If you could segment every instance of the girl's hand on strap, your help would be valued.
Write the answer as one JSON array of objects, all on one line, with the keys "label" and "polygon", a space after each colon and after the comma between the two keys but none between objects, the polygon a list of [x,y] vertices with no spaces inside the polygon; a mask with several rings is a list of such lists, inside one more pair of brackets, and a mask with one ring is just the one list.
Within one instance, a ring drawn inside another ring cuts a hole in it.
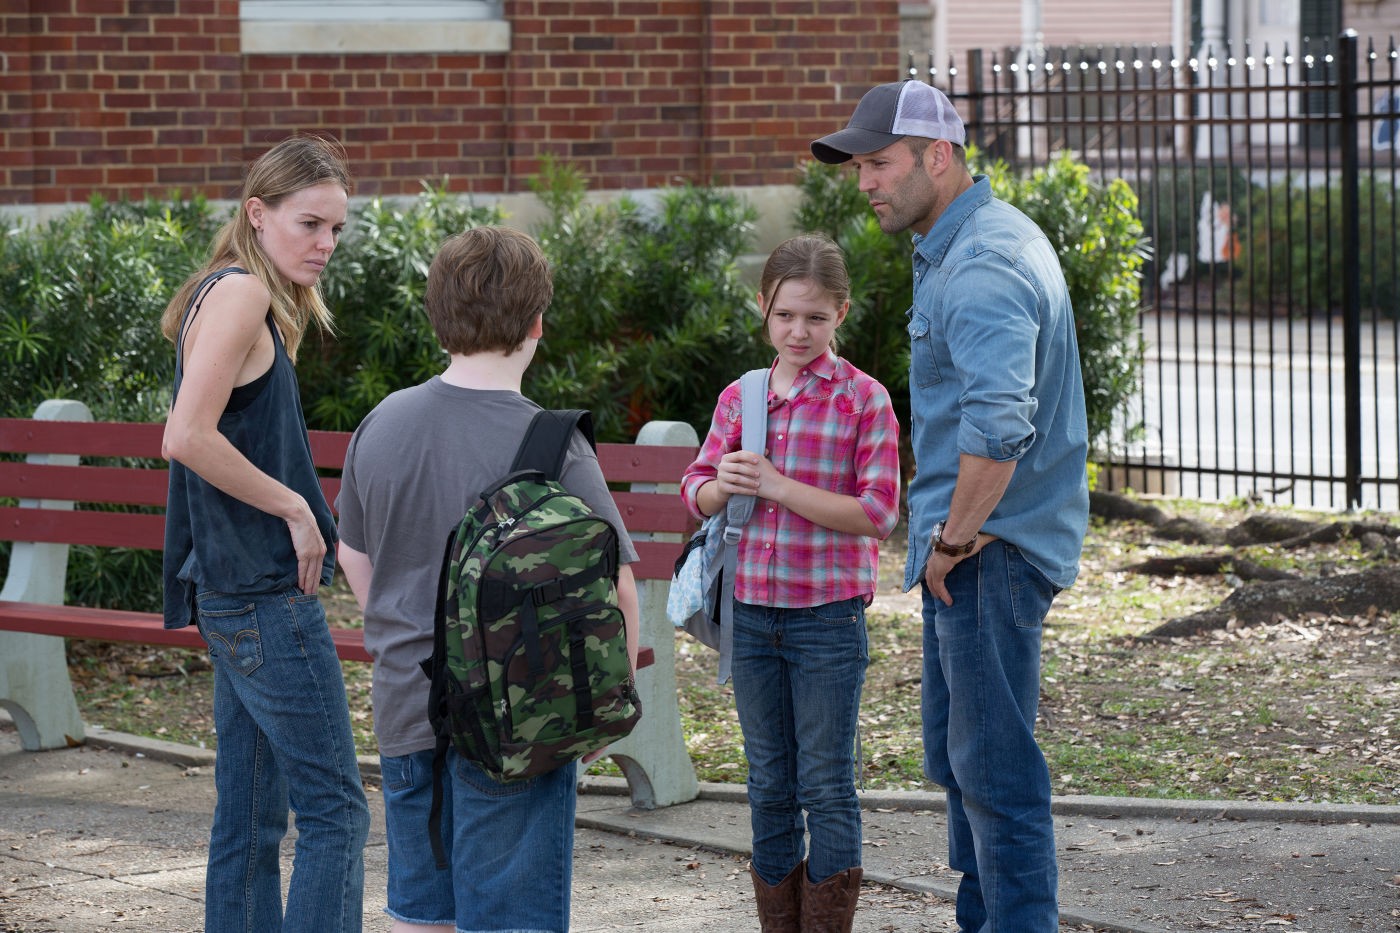
[{"label": "girl's hand on strap", "polygon": [[758,495],[760,484],[760,468],[758,464],[763,458],[756,454],[742,450],[726,453],[717,466],[716,483],[719,490],[727,498],[734,495]]}]

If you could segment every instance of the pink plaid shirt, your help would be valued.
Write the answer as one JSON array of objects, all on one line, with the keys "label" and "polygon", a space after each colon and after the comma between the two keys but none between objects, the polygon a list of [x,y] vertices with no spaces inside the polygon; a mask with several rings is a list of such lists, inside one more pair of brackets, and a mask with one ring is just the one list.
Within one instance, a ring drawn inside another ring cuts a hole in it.
[{"label": "pink plaid shirt", "polygon": [[[887,390],[877,381],[829,351],[801,372],[786,399],[768,394],[767,456],[782,475],[832,492],[857,497],[883,539],[897,524],[900,486],[897,421]],[[739,545],[735,597],[744,603],[784,608],[810,607],[863,595],[868,600],[876,591],[879,539],[834,531],[815,524],[772,501],[759,499]],[[690,511],[701,518],[695,499],[701,486],[716,477],[718,463],[726,453],[741,448],[741,398],[738,380],[721,392],[710,429],[700,451],[682,478],[681,493]]]}]

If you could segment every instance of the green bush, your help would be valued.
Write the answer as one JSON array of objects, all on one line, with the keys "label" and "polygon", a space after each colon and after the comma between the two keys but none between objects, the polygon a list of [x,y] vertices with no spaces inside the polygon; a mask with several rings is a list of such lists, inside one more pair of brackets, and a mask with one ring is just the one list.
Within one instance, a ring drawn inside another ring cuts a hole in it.
[{"label": "green bush", "polygon": [[[718,392],[745,369],[771,361],[772,351],[762,337],[753,288],[741,276],[739,262],[751,250],[755,209],[735,193],[690,185],[661,189],[647,205],[630,196],[591,205],[577,170],[547,162],[534,187],[547,212],[534,231],[555,271],[555,294],[536,361],[527,372],[524,390],[545,406],[593,409],[600,441],[630,441],[648,419],[679,420],[706,430]],[[159,319],[171,293],[202,261],[224,214],[197,200],[110,204],[99,200],[39,227],[7,223],[0,244],[0,385],[4,416],[27,417],[45,397],[80,398],[103,420],[163,421],[169,401],[174,353],[159,332]],[[321,284],[336,319],[336,336],[310,334],[297,361],[305,409],[312,428],[351,430],[384,395],[440,372],[445,363],[421,308],[428,265],[443,239],[470,226],[503,222],[501,214],[427,185],[415,201],[397,206],[376,200],[353,210],[350,226]],[[1141,231],[1131,193],[1120,182],[1102,188],[1088,182],[1087,168],[1065,159],[1025,180],[991,169],[997,190],[1039,222],[1060,251],[1078,317],[1092,432],[1098,438],[1135,384],[1141,344],[1136,328]],[[847,252],[853,287],[852,313],[841,333],[841,353],[889,387],[903,423],[908,424],[906,311],[912,297],[908,239],[883,235],[853,179],[813,162],[802,175],[798,226],[831,234]],[[153,610],[160,594],[158,554],[74,548],[69,576],[72,601]]]},{"label": "green bush", "polygon": [[1208,192],[1219,202],[1231,204],[1232,228],[1237,234],[1246,228],[1254,189],[1240,169],[1221,165],[1184,168],[1164,166],[1138,184],[1139,213],[1144,231],[1151,244],[1156,267],[1153,272],[1159,275],[1174,256],[1187,256],[1187,267],[1178,271],[1182,278],[1203,267],[1199,257],[1199,224],[1202,202]]},{"label": "green bush", "polygon": [[547,218],[533,231],[554,268],[555,294],[535,361],[526,374],[524,392],[546,407],[584,407],[593,410],[599,440],[630,441],[649,419],[689,422],[704,436],[719,392],[747,368],[766,363],[770,356],[759,340],[755,296],[741,279],[738,261],[750,246],[755,211],[735,193],[689,185],[658,190],[651,210],[628,196],[600,205],[586,203],[584,183],[575,168],[547,161],[533,187],[547,210]]},{"label": "green bush", "polygon": [[168,404],[174,363],[170,345],[159,333],[159,318],[172,292],[201,261],[216,229],[224,220],[203,199],[164,202],[110,203],[95,198],[86,209],[72,211],[32,229],[7,221],[0,244],[0,394],[4,416],[28,417],[45,398],[67,397],[82,400],[99,420],[162,421]]},{"label": "green bush", "polygon": [[[1136,196],[1121,179],[1102,186],[1090,180],[1088,167],[1066,155],[1026,177],[1014,177],[1001,162],[979,167],[979,154],[973,149],[968,155],[972,171],[988,173],[994,193],[1022,210],[1043,229],[1060,258],[1074,306],[1092,450],[1104,445],[1114,420],[1137,388],[1142,366],[1143,343],[1138,322],[1141,272],[1146,250]],[[844,248],[852,275],[852,314],[841,330],[841,351],[851,362],[882,381],[892,393],[902,424],[908,425],[906,313],[912,299],[911,249],[905,234],[887,236],[880,231],[854,177],[836,167],[812,163],[805,168],[800,183],[802,202],[795,219],[799,229],[826,232]]]},{"label": "green bush", "polygon": [[322,292],[335,318],[335,334],[309,333],[299,355],[297,370],[308,425],[323,430],[352,431],[376,404],[390,392],[421,382],[445,368],[447,357],[438,344],[422,306],[428,270],[440,244],[449,237],[473,227],[503,222],[499,209],[476,206],[469,200],[425,184],[418,197],[405,204],[391,204],[377,198],[352,210],[351,222],[321,280]]},{"label": "green bush", "polygon": [[[1292,177],[1256,192],[1250,209],[1255,222],[1247,229],[1244,286],[1248,298],[1266,308],[1287,305],[1304,314],[1338,312],[1343,305],[1344,255],[1341,236],[1341,185],[1300,187]],[[1362,177],[1358,191],[1360,234],[1360,300],[1362,309],[1394,319],[1400,302],[1400,284],[1395,273],[1400,267],[1400,240],[1395,229],[1396,193],[1392,180]]]}]

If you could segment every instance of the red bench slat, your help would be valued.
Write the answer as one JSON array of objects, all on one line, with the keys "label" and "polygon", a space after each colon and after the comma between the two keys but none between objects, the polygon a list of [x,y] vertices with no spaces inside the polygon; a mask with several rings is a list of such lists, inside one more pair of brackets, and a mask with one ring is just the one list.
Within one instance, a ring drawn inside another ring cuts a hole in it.
[{"label": "red bench slat", "polygon": [[0,540],[154,549],[163,549],[164,529],[164,514],[8,507],[0,507]]},{"label": "red bench slat", "polygon": [[[166,645],[190,648],[205,648],[205,643],[194,625],[178,629],[165,629],[160,614],[74,606],[58,606],[21,602],[0,602],[0,629],[105,641]],[[346,660],[369,662],[371,657],[364,647],[362,629],[332,627],[331,632],[339,657]]]},{"label": "red bench slat", "polygon": [[[116,642],[137,643],[203,649],[206,645],[194,625],[178,629],[165,629],[160,614],[73,606],[58,606],[26,602],[0,601],[0,630]],[[339,657],[346,661],[369,662],[373,659],[363,645],[363,629],[331,626],[330,631]],[[654,650],[643,646],[639,651],[638,668],[646,667],[654,663]]]},{"label": "red bench slat", "polygon": [[33,464],[22,462],[0,462],[0,497],[71,500],[76,490],[81,492],[82,502],[136,504],[165,507],[167,495],[167,470],[161,469]]}]

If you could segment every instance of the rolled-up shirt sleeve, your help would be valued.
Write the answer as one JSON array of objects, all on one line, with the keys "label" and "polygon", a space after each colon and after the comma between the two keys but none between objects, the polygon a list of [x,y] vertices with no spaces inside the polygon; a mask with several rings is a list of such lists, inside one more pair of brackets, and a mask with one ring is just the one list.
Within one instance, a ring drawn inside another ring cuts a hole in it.
[{"label": "rolled-up shirt sleeve", "polygon": [[950,354],[958,368],[963,391],[960,401],[961,417],[956,440],[959,452],[996,461],[1019,460],[1034,444],[1036,433],[1032,420],[1039,404],[1033,393],[1040,322],[1040,299],[1032,282],[1004,257],[985,253],[974,262],[967,262],[957,287],[948,289],[947,299],[963,307],[950,308],[945,316]]},{"label": "rolled-up shirt sleeve", "polygon": [[882,539],[892,532],[899,519],[900,471],[898,447],[899,425],[887,391],[876,381],[869,382],[869,392],[862,407],[860,431],[855,453],[855,467],[857,486],[855,496]]}]

